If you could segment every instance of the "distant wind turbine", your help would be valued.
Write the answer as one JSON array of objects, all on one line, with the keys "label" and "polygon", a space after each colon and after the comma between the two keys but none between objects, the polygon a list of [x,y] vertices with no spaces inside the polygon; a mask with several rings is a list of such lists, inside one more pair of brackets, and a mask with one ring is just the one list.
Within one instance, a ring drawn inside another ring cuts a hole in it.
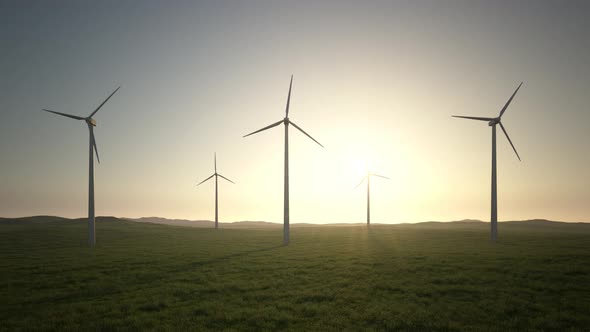
[{"label": "distant wind turbine", "polygon": [[380,178],[390,179],[390,178],[380,175],[374,173],[368,172],[367,174],[362,180],[354,189],[358,188],[366,179],[367,181],[367,226],[370,226],[370,178],[373,176],[382,177]]},{"label": "distant wind turbine", "polygon": [[95,228],[95,219],[94,196],[94,162],[93,157],[96,152],[97,161],[100,163],[100,161],[95,139],[93,129],[98,123],[92,118],[101,108],[120,88],[119,87],[111,93],[88,117],[82,117],[78,116],[54,111],[46,109],[42,110],[74,119],[79,120],[84,120],[88,126],[89,132],[89,189],[88,196],[89,194],[88,205],[88,239],[90,247],[94,247],[96,243]]},{"label": "distant wind turbine", "polygon": [[520,84],[501,110],[499,116],[494,118],[465,116],[452,116],[454,117],[482,121],[488,121],[488,125],[492,127],[492,161],[491,206],[491,241],[497,241],[497,183],[496,150],[496,125],[499,125],[506,136],[520,162],[521,159],[506,130],[501,121],[501,118],[504,113],[523,83],[521,82]]},{"label": "distant wind turbine", "polygon": [[270,125],[246,135],[242,137],[246,137],[282,124],[284,124],[285,132],[284,136],[285,138],[285,144],[284,175],[284,237],[283,241],[284,245],[289,245],[289,172],[288,145],[288,130],[290,123],[297,129],[319,145],[323,147],[323,145],[321,144],[288,118],[293,76],[293,74],[291,77],[286,108],[286,113],[285,118]]},{"label": "distant wind turbine", "polygon": [[234,184],[236,184],[235,183],[217,172],[216,163],[216,153],[214,156],[214,174],[197,184],[197,186],[205,182],[214,177],[215,177],[215,229],[218,229],[218,177],[220,177]]}]

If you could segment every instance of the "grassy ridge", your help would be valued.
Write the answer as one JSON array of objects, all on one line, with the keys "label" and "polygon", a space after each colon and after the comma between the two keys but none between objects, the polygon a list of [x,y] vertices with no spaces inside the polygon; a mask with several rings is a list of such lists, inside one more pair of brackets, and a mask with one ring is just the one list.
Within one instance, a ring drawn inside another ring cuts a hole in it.
[{"label": "grassy ridge", "polygon": [[100,218],[97,225],[98,245],[94,250],[86,248],[86,223],[82,220],[55,219],[49,222],[41,220],[0,221],[0,330],[154,329],[329,330],[373,329],[378,330],[589,330],[590,323],[590,225],[535,223],[500,224],[500,242],[494,246],[488,242],[488,223],[402,225],[363,227],[292,227],[292,245],[281,247],[281,229],[224,229],[219,231],[128,222],[110,218]]}]

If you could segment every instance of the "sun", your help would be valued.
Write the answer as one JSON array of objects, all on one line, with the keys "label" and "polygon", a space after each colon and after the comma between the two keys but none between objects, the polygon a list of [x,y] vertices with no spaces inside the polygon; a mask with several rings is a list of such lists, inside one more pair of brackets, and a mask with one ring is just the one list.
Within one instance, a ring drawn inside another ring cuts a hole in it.
[{"label": "sun", "polygon": [[352,171],[354,177],[359,179],[365,176],[369,170],[369,166],[368,162],[364,159],[359,158],[357,159],[353,159],[351,162],[351,173]]}]

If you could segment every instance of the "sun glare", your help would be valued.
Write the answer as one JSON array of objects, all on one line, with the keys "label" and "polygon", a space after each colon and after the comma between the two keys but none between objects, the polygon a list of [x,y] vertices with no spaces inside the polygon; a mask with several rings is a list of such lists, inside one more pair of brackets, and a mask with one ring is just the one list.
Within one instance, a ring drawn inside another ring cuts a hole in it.
[{"label": "sun glare", "polygon": [[354,173],[353,174],[355,180],[364,177],[367,173],[369,169],[368,167],[368,163],[363,159],[354,159],[351,164],[351,169]]}]

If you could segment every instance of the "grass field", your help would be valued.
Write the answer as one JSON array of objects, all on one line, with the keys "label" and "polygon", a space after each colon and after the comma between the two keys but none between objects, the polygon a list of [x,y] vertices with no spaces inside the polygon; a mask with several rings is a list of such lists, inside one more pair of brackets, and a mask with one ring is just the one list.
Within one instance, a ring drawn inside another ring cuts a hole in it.
[{"label": "grass field", "polygon": [[535,222],[523,223],[500,223],[500,243],[490,244],[488,223],[445,223],[362,227],[292,227],[292,245],[282,248],[282,229],[202,229],[129,222],[110,218],[100,218],[97,224],[97,248],[86,248],[86,224],[84,220],[64,220],[57,218],[0,221],[0,329],[7,331],[24,330],[188,330],[417,330],[440,331],[465,330],[557,330],[590,331],[590,225]]}]

